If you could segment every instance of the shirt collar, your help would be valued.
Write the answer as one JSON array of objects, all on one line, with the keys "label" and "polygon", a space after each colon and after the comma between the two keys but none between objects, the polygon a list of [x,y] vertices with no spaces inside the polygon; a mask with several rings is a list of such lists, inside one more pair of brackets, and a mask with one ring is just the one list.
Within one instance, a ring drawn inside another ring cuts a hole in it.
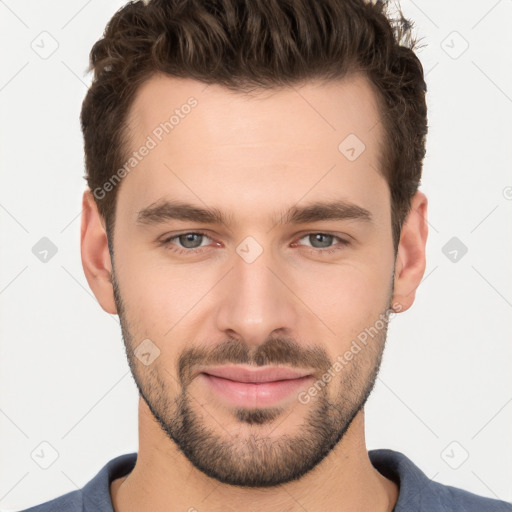
[{"label": "shirt collar", "polygon": [[[396,483],[399,488],[399,496],[393,512],[406,512],[413,509],[419,511],[424,509],[422,504],[428,504],[429,509],[441,512],[446,510],[440,498],[439,489],[435,490],[435,483],[430,479],[407,457],[399,452],[388,449],[377,449],[368,452],[371,463],[382,475]],[[110,491],[110,485],[112,481],[131,472],[135,465],[137,458],[137,453],[129,453],[117,457],[108,462],[89,483],[85,485],[81,492],[83,512],[113,512]]]}]

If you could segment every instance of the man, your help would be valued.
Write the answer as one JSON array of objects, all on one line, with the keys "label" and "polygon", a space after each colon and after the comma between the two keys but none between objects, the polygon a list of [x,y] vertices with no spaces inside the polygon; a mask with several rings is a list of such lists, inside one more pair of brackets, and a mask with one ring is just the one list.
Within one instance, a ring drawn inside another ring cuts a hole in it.
[{"label": "man", "polygon": [[390,317],[411,307],[425,268],[427,198],[419,189],[427,128],[424,73],[412,47],[400,44],[411,35],[408,22],[391,23],[383,4],[352,0],[226,0],[220,1],[154,0],[127,4],[113,18],[90,54],[95,77],[82,108],[88,189],[84,194],[81,234],[82,263],[89,284],[104,311],[119,315],[130,368],[139,390],[139,452],[112,459],[84,488],[29,510],[38,511],[304,511],[510,511],[512,505],[430,481],[404,454],[385,449],[367,452],[364,434],[364,406],[378,374]]}]

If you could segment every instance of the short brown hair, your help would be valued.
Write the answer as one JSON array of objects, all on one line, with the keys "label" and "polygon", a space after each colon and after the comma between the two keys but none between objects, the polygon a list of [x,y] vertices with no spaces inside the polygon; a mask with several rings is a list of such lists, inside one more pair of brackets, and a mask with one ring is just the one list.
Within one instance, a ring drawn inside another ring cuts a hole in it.
[{"label": "short brown hair", "polygon": [[[219,84],[233,91],[247,92],[252,89],[269,89],[297,84],[314,79],[337,79],[356,71],[364,72],[376,94],[384,130],[381,152],[382,168],[378,170],[386,179],[390,189],[393,242],[396,253],[403,222],[410,210],[411,200],[420,183],[427,130],[426,86],[421,63],[414,52],[418,42],[411,35],[412,24],[398,7],[399,18],[391,19],[388,13],[388,2],[361,0],[141,0],[130,2],[114,14],[101,38],[95,43],[90,54],[90,70],[94,71],[93,81],[82,104],[81,125],[83,132],[87,183],[92,192],[101,188],[123,164],[130,153],[127,117],[138,88],[156,73],[193,79],[209,84]],[[118,186],[99,198],[93,193],[99,212],[105,220],[110,243],[113,232]]]}]

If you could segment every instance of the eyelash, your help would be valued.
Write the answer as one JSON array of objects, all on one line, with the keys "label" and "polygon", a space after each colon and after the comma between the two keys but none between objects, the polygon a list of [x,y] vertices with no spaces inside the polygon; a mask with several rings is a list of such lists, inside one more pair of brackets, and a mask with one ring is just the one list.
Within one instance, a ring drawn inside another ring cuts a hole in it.
[{"label": "eyelash", "polygon": [[[188,254],[199,254],[208,249],[208,246],[201,247],[193,249],[186,249],[176,248],[176,246],[171,247],[171,242],[177,239],[181,236],[191,234],[198,235],[210,238],[207,233],[200,231],[194,231],[190,232],[185,232],[174,235],[163,240],[160,244],[168,250],[179,255]],[[331,236],[339,241],[339,245],[334,248],[320,249],[312,248],[307,251],[315,255],[322,254],[332,254],[341,250],[346,246],[350,245],[350,242],[335,235],[322,232],[310,232],[303,235],[299,240],[307,236],[320,234],[323,235]]]}]

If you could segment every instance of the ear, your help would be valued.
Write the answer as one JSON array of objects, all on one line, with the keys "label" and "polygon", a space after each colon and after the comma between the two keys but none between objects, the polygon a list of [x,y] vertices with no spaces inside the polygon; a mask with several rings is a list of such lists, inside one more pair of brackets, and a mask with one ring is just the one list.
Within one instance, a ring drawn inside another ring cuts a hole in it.
[{"label": "ear", "polygon": [[411,209],[403,225],[395,265],[394,293],[392,303],[396,312],[402,312],[410,308],[414,301],[416,290],[420,283],[425,272],[426,262],[425,251],[428,232],[427,215],[427,207],[428,201],[424,193],[418,191],[411,200]]},{"label": "ear", "polygon": [[88,188],[83,195],[81,225],[81,256],[84,272],[89,285],[102,308],[107,312],[111,314],[117,314],[111,278],[112,267],[111,260],[108,248],[107,236],[103,218],[100,215],[91,192]]}]

